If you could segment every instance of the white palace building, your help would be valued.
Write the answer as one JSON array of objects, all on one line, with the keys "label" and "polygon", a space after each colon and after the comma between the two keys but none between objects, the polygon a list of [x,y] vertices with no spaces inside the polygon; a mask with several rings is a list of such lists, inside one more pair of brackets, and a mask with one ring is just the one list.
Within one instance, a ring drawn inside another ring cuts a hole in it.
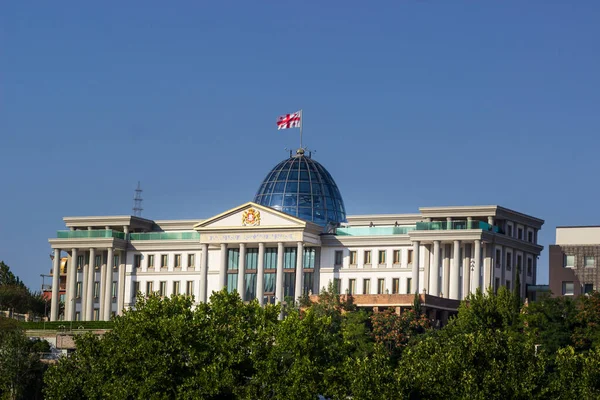
[{"label": "white palace building", "polygon": [[325,168],[301,149],[271,169],[260,186],[254,200],[204,220],[153,220],[132,216],[64,217],[66,228],[48,241],[54,251],[53,270],[58,272],[61,257],[68,257],[64,315],[59,312],[59,274],[53,275],[51,320],[106,320],[135,305],[136,293],[158,292],[162,297],[177,294],[193,295],[196,302],[207,302],[212,292],[227,287],[229,291],[237,290],[244,300],[258,299],[259,304],[296,300],[301,294],[316,294],[332,282],[340,293],[350,295],[358,306],[409,306],[416,292],[429,309],[455,311],[459,301],[478,288],[505,286],[512,289],[519,281],[522,297],[527,296],[527,287],[536,283],[537,259],[543,247],[536,243],[543,220],[498,206],[423,207],[415,214],[347,215],[339,189]]}]

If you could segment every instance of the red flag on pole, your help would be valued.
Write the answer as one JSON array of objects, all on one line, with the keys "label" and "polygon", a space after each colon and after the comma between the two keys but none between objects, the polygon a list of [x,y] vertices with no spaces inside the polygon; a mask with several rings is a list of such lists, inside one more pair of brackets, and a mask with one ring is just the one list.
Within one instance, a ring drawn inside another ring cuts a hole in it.
[{"label": "red flag on pole", "polygon": [[301,127],[301,112],[299,111],[294,113],[282,115],[277,118],[277,126],[278,130],[292,128],[297,128]]}]

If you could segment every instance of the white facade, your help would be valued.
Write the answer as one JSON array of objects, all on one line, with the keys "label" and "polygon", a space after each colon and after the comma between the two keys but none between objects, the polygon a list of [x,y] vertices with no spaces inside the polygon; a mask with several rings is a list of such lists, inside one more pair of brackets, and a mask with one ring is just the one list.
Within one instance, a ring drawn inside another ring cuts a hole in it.
[{"label": "white facade", "polygon": [[[208,301],[212,292],[227,287],[238,290],[244,300],[258,299],[259,303],[284,301],[286,294],[317,293],[331,282],[342,293],[357,295],[422,293],[459,300],[479,288],[506,286],[514,289],[518,277],[524,297],[527,284],[535,284],[537,260],[542,247],[537,244],[537,233],[543,224],[542,220],[497,206],[451,207],[421,208],[418,214],[348,216],[348,222],[332,232],[324,233],[323,227],[254,203],[247,203],[206,220],[154,221],[131,216],[113,217],[64,217],[68,231],[62,231],[50,241],[59,261],[61,250],[69,254],[65,319],[105,320],[134,305],[136,292],[158,292],[162,295],[191,294],[197,302]],[[58,320],[58,307],[53,300],[51,320]],[[56,278],[53,282],[53,299],[59,285]]]}]

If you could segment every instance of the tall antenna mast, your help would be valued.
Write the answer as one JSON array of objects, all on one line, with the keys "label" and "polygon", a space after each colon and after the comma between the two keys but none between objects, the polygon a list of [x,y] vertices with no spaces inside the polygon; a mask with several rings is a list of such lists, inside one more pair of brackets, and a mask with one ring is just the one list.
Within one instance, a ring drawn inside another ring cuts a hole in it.
[{"label": "tall antenna mast", "polygon": [[141,215],[143,210],[142,205],[143,198],[141,196],[142,191],[140,182],[138,181],[137,189],[135,190],[133,210],[133,216],[140,217],[141,217]]}]

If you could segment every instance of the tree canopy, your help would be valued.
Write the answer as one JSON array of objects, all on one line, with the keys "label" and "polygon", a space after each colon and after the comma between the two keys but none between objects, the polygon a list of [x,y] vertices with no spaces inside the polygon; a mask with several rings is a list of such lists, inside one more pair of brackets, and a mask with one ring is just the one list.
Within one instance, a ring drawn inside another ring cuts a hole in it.
[{"label": "tree canopy", "polygon": [[319,395],[333,399],[413,398],[488,399],[596,398],[600,397],[600,352],[598,343],[599,294],[577,301],[548,298],[523,306],[514,293],[501,288],[497,294],[478,292],[462,303],[457,316],[441,329],[434,329],[415,303],[415,311],[370,313],[359,309],[333,292],[325,291],[319,302],[285,309],[286,317],[279,321],[280,306],[260,307],[256,301],[245,303],[235,293],[219,292],[212,295],[209,303],[194,306],[191,298],[183,296],[138,298],[135,309],[115,318],[113,330],[100,337],[89,334],[77,339],[77,350],[72,357],[63,358],[45,374],[45,394],[47,399],[172,399],[316,399]]}]

